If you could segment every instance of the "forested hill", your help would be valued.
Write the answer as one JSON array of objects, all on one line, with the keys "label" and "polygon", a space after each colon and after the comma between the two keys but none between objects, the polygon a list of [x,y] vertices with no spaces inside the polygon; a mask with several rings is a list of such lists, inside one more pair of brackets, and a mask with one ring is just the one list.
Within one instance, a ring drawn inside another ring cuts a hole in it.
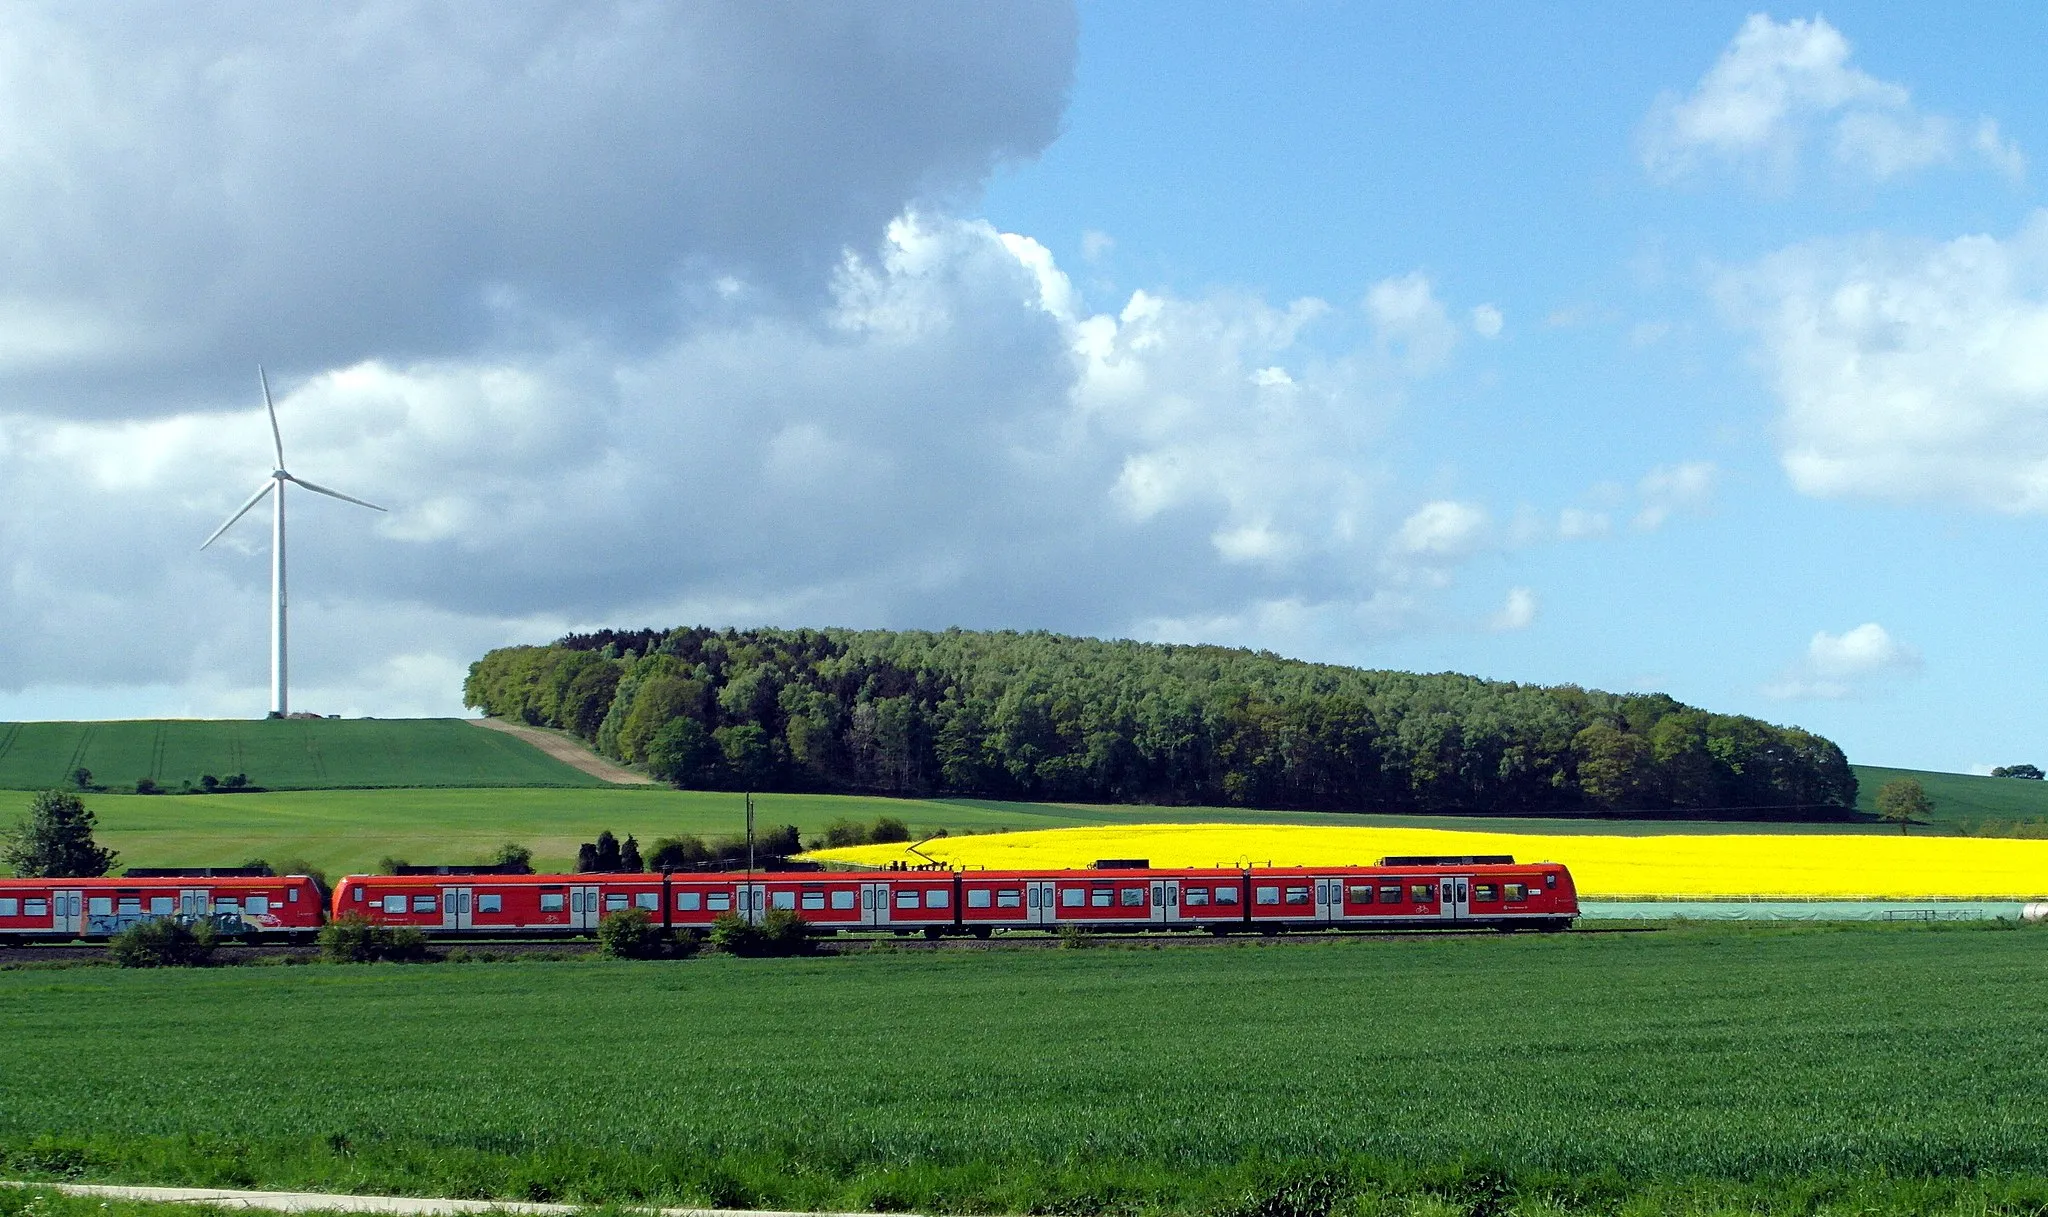
[{"label": "forested hill", "polygon": [[1838,746],[1806,731],[1691,708],[1660,694],[1634,695],[1311,664],[1251,650],[1106,641],[1033,633],[685,629],[570,635],[549,646],[498,648],[471,667],[464,700],[490,714],[574,731],[602,751],[685,787],[969,794],[1022,799],[1513,814],[1690,809],[1824,813],[1853,805],[1857,784]]}]

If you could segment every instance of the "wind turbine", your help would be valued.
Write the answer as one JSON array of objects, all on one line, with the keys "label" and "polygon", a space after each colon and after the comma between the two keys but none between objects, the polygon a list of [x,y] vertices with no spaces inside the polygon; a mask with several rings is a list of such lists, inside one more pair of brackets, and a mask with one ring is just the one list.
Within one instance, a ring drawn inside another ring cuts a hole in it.
[{"label": "wind turbine", "polygon": [[203,551],[268,495],[274,494],[272,532],[272,620],[271,665],[272,704],[269,717],[282,719],[287,713],[287,606],[285,540],[285,485],[290,482],[313,492],[382,512],[384,508],[297,477],[285,470],[281,436],[265,372],[259,364],[259,381],[273,434],[276,456],[275,467],[262,486],[200,546]]}]

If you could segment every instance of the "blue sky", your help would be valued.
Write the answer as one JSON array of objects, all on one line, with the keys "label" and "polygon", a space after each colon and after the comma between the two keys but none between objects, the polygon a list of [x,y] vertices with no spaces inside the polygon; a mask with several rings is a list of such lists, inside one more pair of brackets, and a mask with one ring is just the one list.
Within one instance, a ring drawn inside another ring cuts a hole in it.
[{"label": "blue sky", "polygon": [[2048,120],[2035,62],[2048,22],[2039,7],[1829,7],[1224,4],[1016,4],[607,6],[137,5],[120,19],[56,4],[0,12],[0,361],[0,718],[260,713],[265,704],[266,535],[247,521],[203,555],[195,547],[269,470],[253,364],[270,366],[293,471],[392,507],[384,518],[302,495],[293,505],[295,703],[338,713],[457,713],[464,667],[486,647],[598,626],[684,623],[1022,628],[1255,646],[1330,661],[1646,691],[1822,731],[1863,762],[1959,770],[2044,758],[2033,559],[2048,502],[2048,227],[2038,191]]},{"label": "blue sky", "polygon": [[[1421,271],[1446,301],[1493,303],[1505,318],[1498,340],[1466,343],[1453,366],[1414,393],[1394,433],[1398,477],[1420,491],[1485,502],[1502,517],[1518,508],[1604,510],[1613,535],[1575,544],[1503,549],[1474,564],[1448,601],[1469,620],[1504,583],[1531,588],[1541,608],[1526,630],[1419,629],[1373,647],[1359,662],[1621,688],[1648,688],[1829,732],[1861,759],[1953,769],[1980,768],[2040,749],[2038,577],[2029,572],[2038,519],[1932,497],[1901,505],[1880,494],[1806,495],[1787,483],[1775,438],[1780,409],[1753,343],[1715,302],[1715,275],[1807,241],[1874,235],[1941,243],[1973,233],[2010,238],[2040,206],[2033,172],[2012,174],[1964,156],[1884,180],[1831,163],[1816,132],[1789,174],[1721,164],[1661,182],[1644,164],[1644,131],[1661,96],[1692,94],[1755,10],[1741,6],[1469,6],[1215,5],[1170,24],[1140,5],[1084,4],[1076,84],[1062,136],[1041,158],[997,177],[983,206],[997,225],[1038,235],[1105,305],[1139,284],[1351,300],[1385,275]],[[1908,89],[1915,110],[1954,122],[1959,139],[1985,117],[2021,152],[2040,145],[2045,103],[2018,48],[2048,45],[2048,12],[2018,5],[1946,12],[1938,23],[1907,6],[1832,6],[1820,17],[1851,46],[1847,67]],[[1656,466],[1711,463],[1712,493],[1655,531],[1632,530],[1608,502]],[[1826,690],[1787,676],[1820,631],[1838,637],[1873,621],[1908,655]],[[1772,13],[1780,25],[1816,15]]]}]

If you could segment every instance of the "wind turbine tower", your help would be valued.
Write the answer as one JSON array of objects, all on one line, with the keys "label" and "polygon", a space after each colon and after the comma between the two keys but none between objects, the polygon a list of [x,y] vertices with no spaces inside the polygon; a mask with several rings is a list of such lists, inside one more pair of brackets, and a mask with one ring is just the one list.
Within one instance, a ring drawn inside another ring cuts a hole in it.
[{"label": "wind turbine tower", "polygon": [[276,459],[273,470],[262,486],[200,546],[203,551],[268,495],[272,495],[272,571],[271,706],[269,717],[284,718],[288,711],[287,674],[287,606],[285,485],[293,483],[307,490],[381,512],[384,508],[297,477],[286,471],[276,413],[264,371],[259,364],[259,380],[273,435]]}]

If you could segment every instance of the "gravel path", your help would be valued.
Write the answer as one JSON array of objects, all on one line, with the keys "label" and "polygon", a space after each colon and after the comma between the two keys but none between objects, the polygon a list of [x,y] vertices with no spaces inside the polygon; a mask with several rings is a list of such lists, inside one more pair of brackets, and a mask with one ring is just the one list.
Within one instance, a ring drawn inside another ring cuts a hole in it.
[{"label": "gravel path", "polygon": [[[519,1214],[528,1217],[567,1217],[585,1210],[585,1206],[517,1202],[219,1189],[17,1182],[0,1181],[0,1186],[44,1188],[70,1195],[134,1201],[207,1204],[216,1207],[291,1213],[332,1212],[395,1215],[399,1217],[449,1217],[460,1214]],[[685,1208],[629,1209],[669,1217],[869,1217],[864,1214],[793,1214],[770,1210],[718,1210]],[[910,1214],[894,1214],[890,1217],[916,1217]]]},{"label": "gravel path", "polygon": [[656,785],[654,779],[621,766],[595,753],[577,741],[559,734],[521,724],[493,718],[466,720],[477,726],[513,735],[533,745],[548,755],[586,773],[611,783],[625,785]]}]

